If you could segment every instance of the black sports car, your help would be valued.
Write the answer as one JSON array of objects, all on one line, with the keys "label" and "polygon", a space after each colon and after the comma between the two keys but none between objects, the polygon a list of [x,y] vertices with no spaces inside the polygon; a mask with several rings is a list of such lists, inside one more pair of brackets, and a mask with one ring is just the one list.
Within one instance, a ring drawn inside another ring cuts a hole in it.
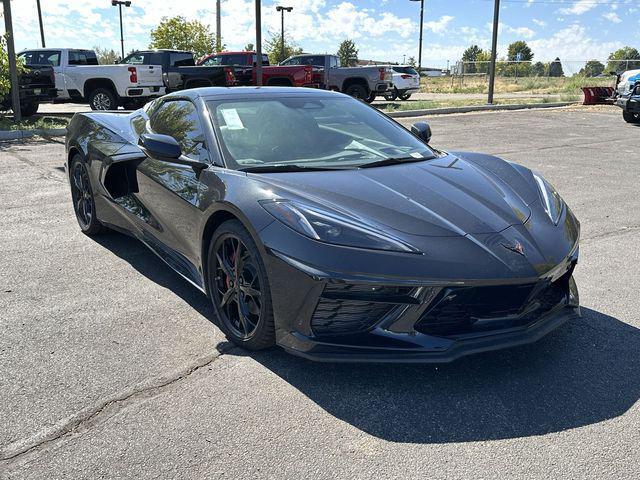
[{"label": "black sports car", "polygon": [[299,88],[245,88],[197,88],[164,96],[131,113],[99,112],[75,114],[68,128],[66,161],[75,211],[82,231],[91,236],[111,227],[139,239],[184,278],[212,299],[217,323],[232,342],[252,350],[279,344],[288,351],[314,360],[428,362],[445,362],[467,354],[533,342],[579,313],[578,292],[572,274],[578,258],[579,223],[553,187],[539,175],[522,166],[477,153],[445,153],[428,146],[432,131],[426,123],[415,123],[410,132],[374,108],[340,93]]}]

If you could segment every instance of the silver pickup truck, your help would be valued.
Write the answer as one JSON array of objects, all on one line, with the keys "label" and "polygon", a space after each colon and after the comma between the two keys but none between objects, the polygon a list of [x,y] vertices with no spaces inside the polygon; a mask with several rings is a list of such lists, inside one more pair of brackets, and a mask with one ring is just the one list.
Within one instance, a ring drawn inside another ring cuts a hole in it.
[{"label": "silver pickup truck", "polygon": [[376,96],[382,94],[393,87],[392,80],[392,71],[389,67],[379,66],[341,67],[338,56],[323,54],[319,55],[313,54],[303,54],[289,57],[279,65],[310,65],[314,67],[313,82],[320,84],[322,88],[339,91],[371,103]]}]

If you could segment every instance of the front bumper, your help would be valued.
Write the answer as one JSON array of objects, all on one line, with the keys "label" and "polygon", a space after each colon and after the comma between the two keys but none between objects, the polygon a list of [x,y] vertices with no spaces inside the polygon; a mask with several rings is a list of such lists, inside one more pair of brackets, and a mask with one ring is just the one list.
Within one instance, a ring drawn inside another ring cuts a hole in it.
[{"label": "front bumper", "polygon": [[[290,353],[315,361],[340,362],[445,363],[463,356],[535,342],[568,320],[580,317],[578,291],[572,276],[578,255],[577,247],[559,264],[538,278],[461,282],[440,285],[426,282],[422,286],[414,280],[403,285],[397,279],[385,281],[380,278],[364,277],[339,279],[333,275],[314,271],[276,251],[268,251],[267,259],[276,324],[276,342]],[[501,294],[516,298],[520,288],[526,289],[520,300],[502,301]],[[486,303],[498,303],[499,316],[487,312]],[[469,291],[481,292],[482,302],[467,299]],[[449,323],[452,314],[450,298],[463,302],[453,306],[454,324]],[[464,314],[457,313],[456,308],[464,308]]]}]

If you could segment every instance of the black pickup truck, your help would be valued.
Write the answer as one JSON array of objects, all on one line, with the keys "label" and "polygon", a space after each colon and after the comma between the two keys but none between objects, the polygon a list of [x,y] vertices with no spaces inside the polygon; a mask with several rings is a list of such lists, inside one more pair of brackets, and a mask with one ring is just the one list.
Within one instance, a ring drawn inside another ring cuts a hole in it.
[{"label": "black pickup truck", "polygon": [[640,123],[640,81],[627,93],[621,94],[616,98],[615,103],[618,106],[623,109],[623,118],[628,123]]},{"label": "black pickup truck", "polygon": [[[40,103],[48,103],[53,101],[57,95],[55,84],[54,69],[50,66],[25,66],[24,71],[18,78],[21,112],[24,117],[33,116],[37,111]],[[11,93],[7,93],[0,101],[0,107],[4,110],[10,110],[12,107],[12,100]]]},{"label": "black pickup truck", "polygon": [[121,63],[136,65],[160,65],[162,69],[164,82],[167,92],[199,87],[214,86],[232,86],[236,84],[236,80],[233,67],[229,66],[197,66],[192,52],[186,51],[161,49],[163,50],[148,50],[135,52],[124,58]]}]

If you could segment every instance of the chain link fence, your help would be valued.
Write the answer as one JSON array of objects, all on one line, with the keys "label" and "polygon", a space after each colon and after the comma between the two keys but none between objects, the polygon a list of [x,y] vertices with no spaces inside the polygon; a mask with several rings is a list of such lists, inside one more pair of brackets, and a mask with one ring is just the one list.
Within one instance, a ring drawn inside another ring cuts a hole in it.
[{"label": "chain link fence", "polygon": [[[563,96],[568,100],[581,95],[582,87],[614,86],[615,80],[614,73],[619,73],[627,70],[640,69],[640,59],[624,59],[622,60],[584,60],[578,61],[566,60],[546,62],[534,61],[508,61],[500,60],[496,62],[496,93],[508,93],[525,92],[550,95]],[[488,92],[490,61],[478,61],[472,62],[458,61],[447,70],[443,70],[441,76],[431,76],[424,81],[423,91],[437,93],[484,93]]]}]

